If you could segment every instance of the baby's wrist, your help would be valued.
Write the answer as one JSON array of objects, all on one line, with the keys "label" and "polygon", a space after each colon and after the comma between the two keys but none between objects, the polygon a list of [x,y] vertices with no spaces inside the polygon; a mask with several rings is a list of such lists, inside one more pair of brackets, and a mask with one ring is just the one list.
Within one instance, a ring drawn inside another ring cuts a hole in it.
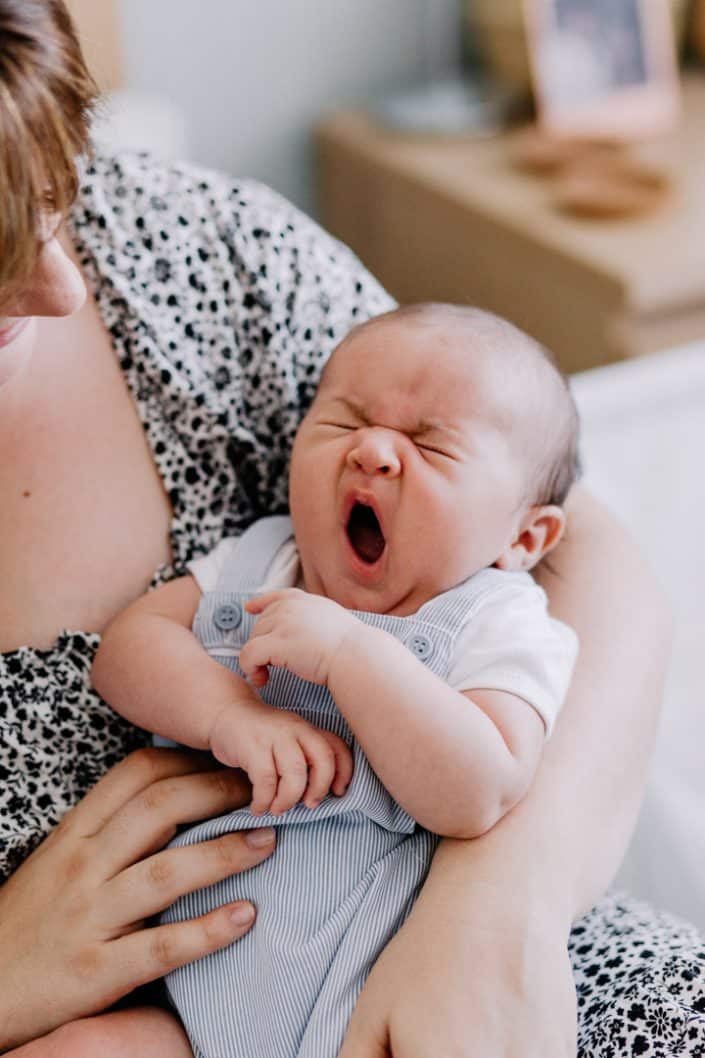
[{"label": "baby's wrist", "polygon": [[253,696],[246,693],[235,693],[232,698],[215,708],[211,721],[208,741],[210,750],[214,753],[213,742],[218,740],[219,734],[226,728],[230,728],[234,721],[240,725],[245,722],[253,707],[261,704],[256,701]]},{"label": "baby's wrist", "polygon": [[331,656],[329,663],[327,686],[334,698],[336,684],[344,686],[349,685],[360,665],[375,647],[380,634],[385,635],[380,630],[367,625],[352,616],[350,621]]}]

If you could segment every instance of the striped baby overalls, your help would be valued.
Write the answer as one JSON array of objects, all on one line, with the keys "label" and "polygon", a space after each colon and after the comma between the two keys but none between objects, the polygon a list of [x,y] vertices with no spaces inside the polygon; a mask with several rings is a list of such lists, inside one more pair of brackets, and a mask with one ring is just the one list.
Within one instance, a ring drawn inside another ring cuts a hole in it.
[{"label": "striped baby overalls", "polygon": [[[274,667],[260,696],[273,706],[295,711],[318,727],[335,732],[352,747],[354,775],[344,798],[328,797],[313,811],[298,804],[282,816],[253,816],[247,807],[187,829],[172,842],[173,847],[203,841],[233,830],[273,825],[278,829],[276,853],[255,868],[180,899],[161,917],[166,923],[191,918],[226,903],[245,898],[257,905],[257,920],[250,932],[236,943],[168,975],[168,992],[187,1030],[197,1058],[335,1058],[361,988],[379,954],[404,921],[426,875],[438,838],[422,828],[391,798],[372,769],[327,690]],[[215,591],[203,595],[193,630],[210,654],[238,673],[238,654],[257,619],[244,611],[243,602],[260,591],[273,557],[293,532],[288,517],[274,517],[256,522],[240,540],[235,561],[225,567]],[[490,570],[436,598],[408,618],[356,612],[360,620],[393,634],[439,677],[446,678],[456,636],[470,615],[474,603],[498,571]],[[429,725],[433,724],[433,702],[429,702]]]}]

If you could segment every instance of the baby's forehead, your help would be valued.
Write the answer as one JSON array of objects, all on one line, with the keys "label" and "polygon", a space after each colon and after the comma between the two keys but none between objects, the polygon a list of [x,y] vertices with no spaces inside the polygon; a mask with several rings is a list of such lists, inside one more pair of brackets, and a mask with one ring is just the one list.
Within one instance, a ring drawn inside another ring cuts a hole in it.
[{"label": "baby's forehead", "polygon": [[473,320],[470,310],[455,312],[452,305],[427,314],[390,313],[359,326],[336,348],[322,379],[321,390],[333,385],[338,394],[348,388],[360,392],[373,387],[377,377],[398,384],[418,398],[444,399],[466,410],[468,417],[493,408],[504,416],[512,417],[525,409],[537,369],[526,362],[535,358],[534,350],[518,348],[525,336],[512,327],[483,313]]}]

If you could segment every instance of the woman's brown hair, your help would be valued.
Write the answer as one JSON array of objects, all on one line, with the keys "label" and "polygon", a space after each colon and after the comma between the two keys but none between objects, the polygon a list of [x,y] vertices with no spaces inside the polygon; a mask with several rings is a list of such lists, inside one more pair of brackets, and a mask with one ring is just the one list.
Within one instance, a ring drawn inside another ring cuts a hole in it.
[{"label": "woman's brown hair", "polygon": [[0,304],[32,272],[42,243],[43,215],[51,213],[65,214],[77,193],[76,156],[87,148],[92,107],[97,99],[97,88],[86,67],[72,22],[63,0],[0,0]]}]

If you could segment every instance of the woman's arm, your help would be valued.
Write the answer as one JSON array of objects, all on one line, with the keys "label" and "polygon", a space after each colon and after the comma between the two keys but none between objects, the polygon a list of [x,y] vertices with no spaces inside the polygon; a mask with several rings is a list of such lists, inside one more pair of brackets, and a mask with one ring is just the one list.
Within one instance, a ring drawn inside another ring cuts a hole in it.
[{"label": "woman's arm", "polygon": [[429,1058],[437,1053],[481,1053],[487,1058],[520,1051],[528,1038],[545,1058],[575,1053],[575,1008],[566,945],[571,923],[594,904],[611,880],[623,855],[637,815],[656,728],[671,635],[668,605],[628,534],[583,490],[577,490],[569,505],[569,532],[540,575],[553,614],[569,623],[579,635],[581,648],[569,696],[531,788],[524,800],[489,833],[470,842],[443,841],[423,892],[407,924],[385,951],[369,980],[354,1015],[341,1056],[363,1058],[390,1053],[397,1058]]}]

